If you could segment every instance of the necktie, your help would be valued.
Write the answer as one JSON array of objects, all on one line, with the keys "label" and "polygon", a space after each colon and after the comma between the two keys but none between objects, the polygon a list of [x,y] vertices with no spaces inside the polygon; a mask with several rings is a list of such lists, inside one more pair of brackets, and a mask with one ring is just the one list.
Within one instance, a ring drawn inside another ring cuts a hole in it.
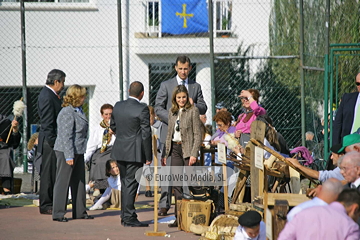
[{"label": "necktie", "polygon": [[358,104],[355,114],[355,116],[352,129],[351,132],[352,133],[356,132],[360,127],[360,104]]},{"label": "necktie", "polygon": [[356,188],[355,184],[351,183],[351,187],[352,189],[356,189]]},{"label": "necktie", "polygon": [[185,86],[185,80],[182,80],[181,84]]},{"label": "necktie", "polygon": [[59,100],[61,98],[60,95],[56,94]]}]

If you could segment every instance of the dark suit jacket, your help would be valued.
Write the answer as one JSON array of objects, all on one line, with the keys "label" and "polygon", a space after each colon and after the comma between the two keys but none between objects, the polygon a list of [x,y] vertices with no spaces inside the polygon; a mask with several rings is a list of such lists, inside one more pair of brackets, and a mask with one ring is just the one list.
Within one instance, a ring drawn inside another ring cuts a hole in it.
[{"label": "dark suit jacket", "polygon": [[44,86],[39,95],[38,100],[38,112],[40,119],[41,124],[40,128],[38,142],[39,140],[38,147],[38,152],[42,154],[42,148],[44,140],[48,142],[50,146],[54,146],[57,135],[57,122],[56,124],[57,117],[61,109],[61,101],[48,87]]},{"label": "dark suit jacket", "polygon": [[130,98],[129,99],[122,101],[116,103],[113,109],[110,125],[111,129],[116,133],[116,139],[112,149],[111,158],[118,161],[135,162],[145,163],[147,160],[152,161],[152,138],[150,124],[150,113],[147,105],[141,103],[134,99]]},{"label": "dark suit jacket", "polygon": [[[163,123],[162,128],[160,135],[160,139],[161,143],[165,143],[168,127],[168,117],[169,111],[172,105],[171,100],[174,89],[178,84],[176,77],[168,80],[161,83],[160,88],[157,94],[155,102],[155,111],[156,115],[160,118]],[[200,84],[199,84],[194,81],[189,79],[188,82],[188,87],[189,97],[193,99],[195,106],[198,108],[201,115],[206,113],[207,109],[207,106],[204,100]]]},{"label": "dark suit jacket", "polygon": [[334,145],[340,143],[341,143],[343,137],[351,133],[351,130],[354,118],[354,111],[357,99],[359,93],[357,92],[353,92],[355,93],[345,93],[342,98],[341,102],[336,114],[335,120],[333,124],[332,143]]}]

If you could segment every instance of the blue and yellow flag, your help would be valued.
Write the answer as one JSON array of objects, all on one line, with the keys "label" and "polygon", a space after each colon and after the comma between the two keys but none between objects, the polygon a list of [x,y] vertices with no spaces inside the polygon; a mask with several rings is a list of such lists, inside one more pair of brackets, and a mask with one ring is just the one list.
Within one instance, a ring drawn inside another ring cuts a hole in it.
[{"label": "blue and yellow flag", "polygon": [[162,33],[175,34],[186,34],[201,33],[208,32],[208,13],[206,0],[162,0],[161,4],[162,6]]}]

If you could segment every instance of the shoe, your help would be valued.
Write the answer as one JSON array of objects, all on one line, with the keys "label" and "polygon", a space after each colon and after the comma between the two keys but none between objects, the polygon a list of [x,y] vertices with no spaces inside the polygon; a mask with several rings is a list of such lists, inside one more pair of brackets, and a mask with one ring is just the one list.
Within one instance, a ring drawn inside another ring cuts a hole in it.
[{"label": "shoe", "polygon": [[13,193],[10,191],[4,191],[4,195],[11,195]]},{"label": "shoe", "polygon": [[182,196],[182,198],[188,200],[192,200],[194,198],[193,195],[185,193],[183,193]]},{"label": "shoe", "polygon": [[52,209],[47,209],[49,210],[41,211],[40,210],[40,214],[52,215]]},{"label": "shoe", "polygon": [[86,215],[88,214],[85,215],[79,219],[94,219],[94,217],[90,215]]},{"label": "shoe", "polygon": [[91,211],[98,210],[103,210],[103,206],[101,205],[95,206],[97,205],[94,205],[88,209]]},{"label": "shoe", "polygon": [[122,226],[127,227],[148,227],[149,225],[150,224],[143,223],[139,221],[136,219],[137,220],[133,220],[128,222],[124,222],[124,225]]},{"label": "shoe", "polygon": [[176,219],[173,223],[169,224],[168,223],[168,227],[172,228],[177,227],[178,227],[178,223]]},{"label": "shoe", "polygon": [[53,221],[64,222],[68,222],[68,219],[66,217],[62,217],[60,218],[54,218]]},{"label": "shoe", "polygon": [[153,197],[152,192],[149,190],[145,192],[145,197]]},{"label": "shoe", "polygon": [[168,214],[167,215],[168,209],[166,208],[160,208],[159,213],[158,211],[158,216],[167,216]]}]

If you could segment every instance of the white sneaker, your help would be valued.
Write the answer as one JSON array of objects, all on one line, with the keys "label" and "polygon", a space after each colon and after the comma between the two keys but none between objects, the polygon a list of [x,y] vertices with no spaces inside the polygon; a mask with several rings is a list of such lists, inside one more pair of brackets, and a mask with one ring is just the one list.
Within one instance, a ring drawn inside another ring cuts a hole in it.
[{"label": "white sneaker", "polygon": [[94,205],[88,209],[91,211],[97,210],[101,210],[104,208],[100,205],[98,206]]}]

